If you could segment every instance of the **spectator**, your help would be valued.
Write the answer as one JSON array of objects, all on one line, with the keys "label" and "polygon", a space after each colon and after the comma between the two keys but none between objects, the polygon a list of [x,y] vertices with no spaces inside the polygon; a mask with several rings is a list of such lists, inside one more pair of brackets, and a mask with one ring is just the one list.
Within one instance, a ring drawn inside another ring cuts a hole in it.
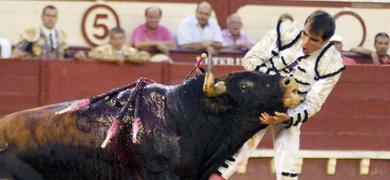
[{"label": "spectator", "polygon": [[157,50],[165,54],[169,54],[169,49],[174,48],[175,44],[172,35],[166,27],[159,25],[162,15],[162,10],[157,7],[149,7],[145,9],[145,16],[146,22],[140,25],[133,31],[131,39],[132,43],[135,48],[145,50]]},{"label": "spectator", "polygon": [[49,5],[43,8],[42,15],[41,15],[43,26],[36,28],[28,28],[23,31],[20,36],[21,40],[16,46],[14,51],[12,55],[13,58],[34,58],[57,59],[61,59],[66,57],[66,36],[64,32],[56,28],[56,24],[58,19],[58,13],[57,8],[51,5]]},{"label": "spectator", "polygon": [[342,54],[343,50],[343,37],[337,34],[334,34],[330,39],[330,43],[332,43],[338,52],[339,51],[341,54],[343,59],[343,63],[346,65],[350,65],[357,64],[357,62],[351,58],[348,57]]},{"label": "spectator", "polygon": [[2,38],[0,38],[0,58],[9,58],[11,55],[11,51],[12,47],[10,41],[6,39]]},{"label": "spectator", "polygon": [[390,64],[390,57],[387,53],[387,52],[389,48],[389,36],[387,33],[381,32],[375,35],[374,43],[375,51],[372,51],[368,49],[361,47],[352,48],[351,51],[359,53],[359,54],[371,56],[374,65],[375,63],[376,65],[383,64]]},{"label": "spectator", "polygon": [[224,47],[228,49],[236,49],[247,50],[252,48],[254,44],[254,42],[252,38],[247,33],[240,31],[243,26],[243,25],[241,17],[237,14],[233,14],[228,17],[226,22],[227,26],[227,29],[222,30],[222,32]]},{"label": "spectator", "polygon": [[182,48],[196,50],[204,50],[212,54],[216,54],[216,50],[221,49],[223,41],[221,30],[218,24],[215,20],[209,20],[212,13],[212,8],[210,4],[206,2],[202,2],[197,5],[196,11],[196,15],[187,17],[178,24],[177,31],[177,42],[179,47]]},{"label": "spectator", "polygon": [[[93,48],[88,54],[89,58],[91,58],[99,61],[115,63],[122,64],[127,61],[127,62],[138,63],[145,63],[149,61],[150,57],[149,53],[145,51],[138,51],[137,49],[125,46],[126,38],[125,32],[121,27],[117,27],[110,30],[110,37],[109,44],[104,45]],[[77,60],[84,60],[88,58],[84,53],[80,51],[75,56]]]}]

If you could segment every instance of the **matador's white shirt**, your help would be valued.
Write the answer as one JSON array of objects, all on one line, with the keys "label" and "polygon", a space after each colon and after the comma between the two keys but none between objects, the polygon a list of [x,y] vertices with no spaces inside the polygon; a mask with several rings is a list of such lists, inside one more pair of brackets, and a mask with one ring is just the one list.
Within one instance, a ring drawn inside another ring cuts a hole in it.
[{"label": "matador's white shirt", "polygon": [[[290,117],[290,121],[287,121],[286,128],[303,123],[310,117],[319,111],[321,107],[339,79],[342,71],[345,69],[341,55],[331,44],[327,43],[319,50],[307,56],[302,53],[302,46],[301,33],[303,29],[302,25],[289,21],[279,21],[276,29],[267,33],[264,38],[255,45],[244,57],[242,64],[246,70],[255,70],[273,75],[274,74],[279,74],[283,76],[293,77],[298,83],[298,93],[302,96],[304,100],[301,104],[294,108],[288,109],[287,113]],[[218,169],[218,170],[226,180],[237,170],[239,164],[249,158],[250,154],[255,150],[261,138],[257,137],[262,133],[257,133],[241,147],[241,149],[233,156],[232,161],[227,160],[223,166]],[[293,66],[294,62],[298,64]]]}]

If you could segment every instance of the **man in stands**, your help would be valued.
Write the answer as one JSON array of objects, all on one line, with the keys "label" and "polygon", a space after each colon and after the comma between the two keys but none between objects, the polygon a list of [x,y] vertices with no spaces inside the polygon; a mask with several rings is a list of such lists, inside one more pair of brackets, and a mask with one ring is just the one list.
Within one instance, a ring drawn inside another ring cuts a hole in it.
[{"label": "man in stands", "polygon": [[[329,41],[333,44],[336,49],[337,50],[341,53],[344,51],[343,50],[343,37],[337,34],[334,34]],[[357,62],[351,58],[346,56],[342,54],[343,62],[346,65],[350,65],[357,64]]]},{"label": "man in stands", "polygon": [[373,64],[377,65],[382,64],[390,64],[390,57],[387,53],[387,52],[389,48],[389,36],[388,34],[384,32],[381,32],[377,34],[376,33],[374,43],[375,51],[372,51],[363,47],[360,47],[352,48],[351,51],[356,52],[363,55],[371,56],[373,63]]},{"label": "man in stands", "polygon": [[169,49],[175,48],[175,43],[173,38],[171,34],[167,28],[159,24],[162,16],[162,10],[158,7],[149,7],[145,9],[145,15],[146,23],[142,24],[135,28],[132,34],[131,41],[135,48],[142,50],[148,50],[152,51],[156,50],[165,54],[169,54]]},{"label": "man in stands", "polygon": [[214,55],[218,49],[222,48],[223,39],[222,37],[221,30],[218,24],[215,20],[210,20],[211,15],[212,13],[212,9],[211,5],[207,2],[202,2],[197,5],[196,11],[196,15],[187,17],[178,24],[177,31],[177,43],[179,47],[184,49],[199,50],[203,50],[208,52]]},{"label": "man in stands", "polygon": [[222,34],[224,42],[223,41],[224,48],[228,49],[232,49],[247,50],[252,48],[254,44],[254,40],[251,38],[249,34],[241,31],[243,25],[241,17],[237,14],[233,14],[228,17],[226,21],[227,29],[222,30]]},{"label": "man in stands", "polygon": [[58,10],[53,5],[49,5],[43,8],[41,17],[43,25],[39,27],[32,28],[28,28],[23,31],[20,36],[20,42],[16,46],[11,58],[33,58],[56,59],[61,59],[67,56],[66,51],[67,46],[66,41],[66,35],[63,31],[56,28],[56,24],[58,19]]}]

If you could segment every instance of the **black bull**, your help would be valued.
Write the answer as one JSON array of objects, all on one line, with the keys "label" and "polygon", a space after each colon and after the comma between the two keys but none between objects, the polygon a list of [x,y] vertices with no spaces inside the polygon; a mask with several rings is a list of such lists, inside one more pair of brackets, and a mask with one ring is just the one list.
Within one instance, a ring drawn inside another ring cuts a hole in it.
[{"label": "black bull", "polygon": [[[271,76],[253,72],[237,72],[224,76],[216,81],[225,83],[226,91],[213,97],[208,97],[202,88],[204,80],[203,75],[187,80],[176,86],[164,86],[156,84],[148,84],[139,90],[139,109],[132,103],[126,110],[117,134],[111,140],[107,147],[103,149],[100,146],[106,136],[106,132],[112,122],[124,107],[128,98],[135,88],[130,88],[119,91],[90,104],[85,108],[57,113],[81,101],[67,102],[14,113],[0,119],[0,178],[25,179],[144,179],[148,180],[165,179],[207,179],[210,174],[214,172],[239,149],[241,145],[257,131],[267,127],[259,122],[259,113],[264,112],[284,111],[288,104],[289,94],[296,91],[292,82],[279,76]],[[135,115],[140,118],[136,121]]]}]

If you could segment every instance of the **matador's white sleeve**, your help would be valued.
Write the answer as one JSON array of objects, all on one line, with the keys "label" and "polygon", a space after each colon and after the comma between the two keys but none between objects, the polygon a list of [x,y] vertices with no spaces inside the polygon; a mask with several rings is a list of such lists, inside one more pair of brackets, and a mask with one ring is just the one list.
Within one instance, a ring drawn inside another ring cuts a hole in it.
[{"label": "matador's white sleeve", "polygon": [[269,59],[270,54],[272,50],[276,48],[276,42],[275,44],[276,38],[276,32],[274,31],[269,31],[262,40],[259,41],[251,50],[247,52],[242,61],[242,65],[245,69],[246,70],[251,71],[255,70],[257,65],[261,64]]},{"label": "matador's white sleeve", "polygon": [[287,127],[296,126],[300,123],[304,123],[308,118],[312,116],[319,111],[330,93],[333,89],[338,81],[341,75],[341,73],[345,68],[342,62],[342,58],[335,48],[330,48],[325,54],[318,63],[317,69],[315,70],[317,74],[316,79],[312,85],[306,96],[305,100],[299,105],[297,107],[288,109],[287,114],[291,117]]},{"label": "matador's white sleeve", "polygon": [[[295,22],[289,21],[280,21],[280,27],[267,32],[263,38],[246,54],[242,61],[242,65],[245,69],[250,71],[255,70],[257,66],[266,62],[270,60],[271,57],[275,56],[272,52],[279,52],[279,48],[276,41],[280,40],[280,45],[286,45],[293,42],[296,37],[300,34],[302,29],[302,25]],[[259,71],[265,73],[266,69],[259,69]],[[296,42],[293,46],[298,47]],[[280,36],[278,40],[278,31]],[[278,24],[279,26],[279,21]],[[265,67],[268,68],[270,67]]]},{"label": "matador's white sleeve", "polygon": [[300,123],[302,123],[306,122],[308,118],[309,118],[319,111],[330,93],[339,79],[340,78],[340,74],[338,74],[333,77],[316,81],[312,86],[306,97],[306,100],[296,107],[294,108],[288,109],[287,113],[291,118],[289,124],[290,124],[288,127],[292,125],[296,126]]}]

